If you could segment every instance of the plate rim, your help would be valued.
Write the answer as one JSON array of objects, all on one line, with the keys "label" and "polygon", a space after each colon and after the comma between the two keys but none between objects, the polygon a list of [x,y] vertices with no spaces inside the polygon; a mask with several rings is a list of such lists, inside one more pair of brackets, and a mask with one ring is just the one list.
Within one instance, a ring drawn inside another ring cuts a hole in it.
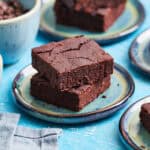
[{"label": "plate rim", "polygon": [[144,65],[140,65],[136,60],[133,54],[134,49],[135,45],[139,42],[137,42],[139,38],[140,38],[146,34],[148,31],[150,34],[150,29],[147,29],[145,30],[138,35],[133,41],[131,44],[131,45],[129,49],[128,55],[130,60],[132,64],[133,65],[137,68],[145,73],[146,73],[150,74],[150,70],[149,70],[144,67],[142,66]]},{"label": "plate rim", "polygon": [[[110,36],[108,34],[108,36],[103,38],[99,37],[93,38],[94,37],[90,38],[97,41],[100,43],[104,44],[113,42],[126,36],[129,35],[138,29],[144,22],[146,15],[145,9],[143,5],[139,0],[130,0],[132,4],[132,1],[134,1],[136,3],[135,8],[138,10],[140,10],[140,13],[138,13],[140,17],[139,18],[136,22],[136,23],[129,27],[125,29],[120,32]],[[50,36],[60,39],[68,38],[71,36],[65,36],[61,35],[58,33],[54,32],[49,29],[51,31],[49,31],[43,27],[43,25],[40,19],[40,26],[39,30],[44,33],[48,35],[52,35]],[[41,17],[45,11],[44,11],[42,7]],[[48,2],[43,5],[44,6],[48,3],[50,2]],[[91,33],[92,35],[92,32]]]},{"label": "plate rim", "polygon": [[137,150],[141,150],[142,149],[138,146],[137,145],[130,137],[129,135],[124,128],[124,121],[127,114],[131,109],[132,111],[132,109],[134,106],[148,98],[150,98],[150,95],[147,95],[149,96],[144,96],[146,97],[142,98],[139,100],[135,102],[127,108],[127,109],[123,114],[120,119],[119,124],[119,131],[121,138],[123,141],[124,142],[129,145],[132,149],[133,148]]},{"label": "plate rim", "polygon": [[32,65],[29,65],[23,68],[16,76],[13,81],[13,83],[12,87],[13,93],[17,102],[22,103],[20,104],[28,110],[31,110],[37,113],[41,113],[40,114],[52,117],[63,118],[73,118],[84,117],[91,116],[97,114],[101,114],[106,113],[110,111],[114,112],[112,111],[116,110],[117,111],[122,105],[126,104],[126,103],[128,100],[133,94],[135,90],[135,83],[132,77],[125,68],[115,63],[115,68],[121,72],[124,72],[124,76],[128,79],[130,88],[126,96],[122,98],[123,99],[118,102],[109,106],[105,107],[105,108],[90,112],[79,114],[64,114],[58,113],[60,114],[55,114],[45,113],[45,110],[44,112],[40,110],[38,110],[32,107],[29,104],[25,103],[25,100],[23,100],[22,96],[20,101],[17,88],[17,81],[20,77],[23,70],[30,66]]}]

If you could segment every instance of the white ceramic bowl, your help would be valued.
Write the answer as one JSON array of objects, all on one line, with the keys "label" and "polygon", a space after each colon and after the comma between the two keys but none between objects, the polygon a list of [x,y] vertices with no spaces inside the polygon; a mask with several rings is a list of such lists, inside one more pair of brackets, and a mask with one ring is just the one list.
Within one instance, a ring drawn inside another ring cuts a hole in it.
[{"label": "white ceramic bowl", "polygon": [[25,9],[29,10],[28,12],[18,17],[6,20],[1,20],[0,23],[0,54],[2,55],[4,64],[11,64],[17,62],[20,58],[24,56],[24,53],[28,50],[30,50],[30,47],[36,36],[39,26],[40,18],[41,0],[18,0],[22,5]]}]

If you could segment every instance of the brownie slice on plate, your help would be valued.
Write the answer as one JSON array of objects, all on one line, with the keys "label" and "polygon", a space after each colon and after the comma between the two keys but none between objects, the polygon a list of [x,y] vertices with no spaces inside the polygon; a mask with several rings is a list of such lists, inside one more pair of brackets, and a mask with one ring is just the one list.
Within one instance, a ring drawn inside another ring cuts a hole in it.
[{"label": "brownie slice on plate", "polygon": [[107,30],[118,18],[123,12],[125,9],[126,4],[126,0],[102,0],[56,0],[54,8],[56,18],[56,22],[63,25],[79,27],[79,28],[91,31],[103,32]]},{"label": "brownie slice on plate", "polygon": [[73,111],[78,111],[88,104],[93,101],[110,86],[110,76],[106,77],[102,82],[98,82],[94,84],[90,85],[84,85],[79,87],[75,87],[68,90],[64,91],[59,90],[52,87],[47,80],[42,74],[37,74],[31,78],[31,95],[35,97],[44,102],[55,105],[59,107],[61,107],[69,109]]}]

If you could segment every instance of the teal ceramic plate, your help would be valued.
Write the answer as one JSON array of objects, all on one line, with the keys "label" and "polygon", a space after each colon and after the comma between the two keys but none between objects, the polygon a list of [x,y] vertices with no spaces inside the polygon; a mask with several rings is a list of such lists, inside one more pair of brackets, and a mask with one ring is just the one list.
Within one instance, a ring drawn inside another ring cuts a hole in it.
[{"label": "teal ceramic plate", "polygon": [[13,92],[18,106],[28,113],[38,118],[40,118],[44,120],[56,123],[72,124],[89,122],[107,117],[115,112],[121,108],[125,105],[129,97],[133,94],[134,90],[134,82],[128,72],[120,66],[116,64],[115,66],[114,73],[112,76],[112,82],[110,87],[106,92],[101,95],[94,101],[79,112],[73,112],[66,109],[59,108],[49,104],[47,104],[38,100],[34,98],[30,95],[30,81],[31,77],[37,72],[31,67],[33,66],[29,66],[25,68],[18,74],[14,80],[13,87]]},{"label": "teal ceramic plate", "polygon": [[132,64],[142,71],[143,71],[148,74],[150,74],[150,30],[146,30],[135,39],[132,44],[129,51],[129,56],[132,63]]},{"label": "teal ceramic plate", "polygon": [[120,121],[120,129],[121,137],[123,141],[127,146],[129,149],[142,150],[150,150],[150,135],[144,128],[141,124],[140,121],[139,115],[141,108],[142,104],[150,102],[150,96],[148,96],[135,103],[130,107],[129,108],[123,115]]},{"label": "teal ceramic plate", "polygon": [[114,41],[129,34],[138,29],[141,24],[143,23],[145,16],[145,12],[143,7],[141,3],[137,0],[128,0],[126,7],[126,9],[122,15],[114,24],[108,31],[103,33],[89,32],[75,28],[69,27],[67,26],[57,25],[55,21],[55,17],[53,9],[54,4],[55,0],[49,0],[46,4],[45,2],[42,9],[40,30],[44,32],[54,36],[57,40],[57,38],[60,39],[67,38],[78,35],[84,35],[99,42],[100,43],[106,43]]}]

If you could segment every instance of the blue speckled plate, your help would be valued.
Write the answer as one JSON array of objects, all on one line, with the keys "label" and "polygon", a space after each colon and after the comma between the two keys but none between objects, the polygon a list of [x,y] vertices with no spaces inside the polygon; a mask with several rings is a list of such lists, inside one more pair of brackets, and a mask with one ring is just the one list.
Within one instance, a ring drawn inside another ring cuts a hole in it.
[{"label": "blue speckled plate", "polygon": [[146,30],[135,39],[132,44],[129,51],[129,56],[132,63],[132,64],[142,71],[143,71],[148,74],[150,74],[150,30]]},{"label": "blue speckled plate", "polygon": [[[25,68],[18,74],[14,80],[13,87],[13,92],[16,99],[16,103],[17,103],[19,107],[28,113],[38,118],[40,118],[44,120],[56,123],[72,124],[79,123],[83,123],[92,121],[100,119],[107,117],[115,112],[121,108],[125,105],[129,97],[133,94],[134,90],[134,82],[128,72],[120,66],[116,64],[115,66],[114,73],[112,76],[112,82],[110,87],[106,92],[101,95],[94,101],[79,112],[73,112],[66,109],[59,108],[55,106],[42,102],[34,98],[30,95],[30,80],[32,76],[37,72],[33,69],[31,65]],[[102,98],[105,94],[106,98]]]},{"label": "blue speckled plate", "polygon": [[114,41],[131,33],[139,28],[140,26],[144,21],[145,16],[145,12],[143,7],[141,3],[137,0],[128,0],[126,7],[126,9],[122,15],[107,32],[102,33],[90,32],[71,27],[59,25],[57,25],[55,21],[55,17],[53,9],[54,4],[55,0],[49,0],[46,4],[45,2],[42,9],[40,30],[44,32],[54,36],[56,39],[60,39],[67,38],[78,35],[84,35],[99,42],[104,44],[110,42]]},{"label": "blue speckled plate", "polygon": [[130,107],[129,108],[123,115],[120,121],[120,128],[121,138],[126,145],[129,149],[142,150],[150,150],[150,135],[144,128],[140,122],[139,114],[141,109],[142,104],[150,102],[150,96],[149,96],[140,100],[135,103]]}]

